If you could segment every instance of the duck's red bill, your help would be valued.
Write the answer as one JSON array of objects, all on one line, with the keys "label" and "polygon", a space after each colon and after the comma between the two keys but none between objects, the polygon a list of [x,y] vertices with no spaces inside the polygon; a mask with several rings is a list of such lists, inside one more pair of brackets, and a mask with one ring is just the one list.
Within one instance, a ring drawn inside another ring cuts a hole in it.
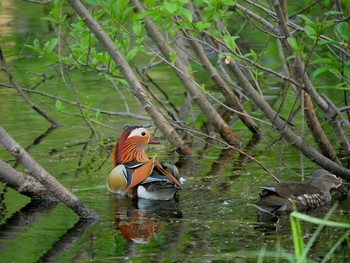
[{"label": "duck's red bill", "polygon": [[148,143],[149,144],[159,144],[161,143],[156,140],[152,138],[151,138]]}]

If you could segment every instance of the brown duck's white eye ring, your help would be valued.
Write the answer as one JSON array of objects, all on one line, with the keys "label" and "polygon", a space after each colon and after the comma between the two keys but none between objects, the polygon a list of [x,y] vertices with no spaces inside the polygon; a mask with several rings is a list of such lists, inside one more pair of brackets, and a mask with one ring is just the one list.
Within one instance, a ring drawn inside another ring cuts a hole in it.
[{"label": "brown duck's white eye ring", "polygon": [[142,133],[141,131],[141,136],[146,136],[147,134],[147,133],[143,131]]}]

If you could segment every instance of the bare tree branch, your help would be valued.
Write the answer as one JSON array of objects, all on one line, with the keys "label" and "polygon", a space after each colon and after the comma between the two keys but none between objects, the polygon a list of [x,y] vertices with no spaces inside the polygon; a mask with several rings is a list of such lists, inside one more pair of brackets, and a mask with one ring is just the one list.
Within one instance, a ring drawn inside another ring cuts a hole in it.
[{"label": "bare tree branch", "polygon": [[[181,52],[176,52],[167,42],[158,30],[154,24],[149,17],[145,17],[144,21],[147,33],[167,60],[171,62],[170,55],[177,53],[177,58],[173,62],[175,66],[173,69],[178,77],[191,95],[194,100],[203,112],[207,117],[209,122],[211,122],[220,135],[229,143],[233,145],[240,145],[240,140],[238,139],[230,128],[208,101],[204,94],[198,89],[196,84],[192,76],[188,72],[188,68],[184,60],[181,56]],[[138,13],[142,13],[145,11],[141,4],[138,0],[134,0],[132,1],[135,6]]]},{"label": "bare tree branch", "polygon": [[127,80],[130,86],[131,91],[136,98],[138,99],[145,109],[156,125],[166,137],[174,148],[180,153],[186,155],[193,155],[192,151],[183,141],[163,115],[152,103],[148,95],[143,89],[135,74],[126,60],[112,40],[101,27],[95,19],[91,15],[82,3],[78,0],[67,0],[71,6],[78,14],[89,29],[93,32],[96,37],[108,52],[114,61],[118,66],[120,70]]}]

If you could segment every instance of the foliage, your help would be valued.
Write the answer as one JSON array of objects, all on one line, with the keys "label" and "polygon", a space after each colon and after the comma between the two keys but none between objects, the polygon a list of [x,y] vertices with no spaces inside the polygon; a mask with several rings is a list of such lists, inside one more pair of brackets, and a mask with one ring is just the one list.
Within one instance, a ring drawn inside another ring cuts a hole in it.
[{"label": "foliage", "polygon": [[[324,219],[317,218],[295,211],[291,213],[290,218],[292,229],[293,240],[294,244],[295,254],[297,262],[307,262],[307,256],[311,248],[314,244],[317,238],[320,234],[322,230],[325,226],[343,228],[347,229],[341,237],[335,243],[328,252],[323,259],[322,262],[327,262],[333,255],[337,248],[343,241],[348,239],[350,234],[350,224],[347,223],[337,222],[329,220],[330,217],[337,207],[336,203],[332,208],[327,214]],[[300,221],[301,220],[315,224],[318,226],[313,235],[309,239],[309,240],[305,246],[304,242]],[[348,246],[349,249],[349,243]]]},{"label": "foliage", "polygon": [[[188,61],[188,72],[197,82],[198,89],[220,110],[229,108],[224,102],[227,96],[218,91],[209,75],[186,41],[192,37],[205,49],[208,58],[239,98],[250,116],[254,115],[264,126],[266,122],[261,112],[257,111],[249,96],[226,65],[236,62],[245,70],[244,74],[252,77],[251,83],[255,84],[263,98],[286,120],[292,125],[295,131],[301,130],[303,116],[299,110],[302,104],[298,84],[294,92],[291,88],[293,83],[300,84],[300,79],[295,78],[292,73],[295,59],[300,58],[305,66],[304,73],[310,77],[314,87],[331,98],[338,107],[348,106],[348,96],[350,80],[350,31],[349,16],[350,4],[347,0],[337,1],[338,5],[333,5],[333,1],[299,1],[295,3],[288,1],[288,28],[290,35],[286,40],[287,45],[281,52],[277,40],[283,40],[282,33],[277,34],[275,30],[279,27],[275,12],[269,1],[207,0],[203,1],[173,0],[162,1],[152,0],[142,1],[146,12],[136,13],[132,1],[88,0],[83,3],[88,6],[90,12],[113,41],[128,63],[137,71],[142,82],[158,107],[173,123],[177,128],[182,123],[187,131],[194,128],[195,132],[189,134],[201,141],[210,140],[214,137],[210,127],[201,124],[209,121],[193,102],[187,106],[183,96],[185,89],[180,85],[174,86],[167,80],[175,78],[175,62],[184,58]],[[48,35],[31,37],[23,53],[37,56],[45,62],[45,68],[56,69],[57,86],[38,87],[53,98],[52,108],[59,114],[76,113],[75,107],[80,107],[79,113],[89,126],[109,124],[110,118],[103,119],[102,114],[110,114],[102,108],[92,111],[93,103],[101,97],[103,102],[114,96],[122,98],[115,104],[125,104],[125,112],[130,113],[128,105],[134,99],[126,88],[130,84],[123,78],[121,70],[78,15],[73,13],[67,1],[55,0],[46,5],[49,10],[41,20],[48,25]],[[324,225],[332,225],[331,221],[321,221],[293,212],[291,219],[295,255],[282,252],[269,252],[263,246],[259,252],[246,252],[246,256],[256,258],[261,261],[266,257],[282,258],[291,262],[296,258],[301,262],[306,261],[309,250],[320,230],[307,242],[303,239],[300,219],[319,224],[321,230]],[[175,50],[169,56],[169,61],[162,55],[148,36],[144,19],[150,18]],[[69,77],[77,71],[86,78],[90,77],[96,80],[96,87],[83,90],[74,90],[74,79]],[[348,230],[332,248],[325,258],[330,258],[339,243],[348,238]],[[182,120],[178,120],[177,115],[186,107],[190,109]],[[239,129],[242,137],[247,137],[245,130],[235,123],[234,129]],[[240,254],[222,253],[222,258],[229,259]],[[324,113],[318,109],[317,113],[325,127]],[[89,163],[82,167],[83,171],[92,171]],[[118,123],[122,126],[126,122],[133,122],[127,117]],[[104,145],[104,141],[99,138],[97,145]],[[130,110],[137,112],[140,107],[136,106]],[[68,98],[76,102],[73,107]],[[339,223],[336,227],[349,227]],[[262,153],[258,158],[262,161],[264,157]],[[30,92],[38,90],[34,86]],[[286,65],[288,72],[283,71]],[[264,137],[270,139],[268,134]]]}]

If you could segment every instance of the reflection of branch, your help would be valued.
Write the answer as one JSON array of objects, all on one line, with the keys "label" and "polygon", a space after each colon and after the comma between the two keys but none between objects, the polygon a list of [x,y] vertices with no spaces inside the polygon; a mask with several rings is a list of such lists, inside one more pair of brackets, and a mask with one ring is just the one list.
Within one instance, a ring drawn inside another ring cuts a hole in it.
[{"label": "reflection of branch", "polygon": [[10,239],[14,237],[16,232],[22,230],[24,226],[28,229],[28,227],[37,221],[40,217],[53,209],[58,203],[58,202],[39,200],[41,201],[33,201],[29,203],[19,211],[14,214],[9,218],[8,218],[4,224],[0,225],[1,240],[6,240]]},{"label": "reflection of branch", "polygon": [[225,169],[225,164],[231,163],[232,157],[235,152],[233,148],[228,148],[226,149],[222,149],[218,158],[212,163],[211,168],[207,173],[207,175],[213,175],[217,176],[221,174]]},{"label": "reflection of branch", "polygon": [[[45,253],[37,262],[56,262],[59,256],[63,254],[66,251],[91,227],[97,221],[91,220],[80,220],[61,237],[59,239],[56,243],[53,244],[52,248]],[[87,258],[86,261],[88,261]]]},{"label": "reflection of branch", "polygon": [[50,122],[52,126],[56,127],[60,126],[54,119],[45,112],[35,105],[25,94],[15,80],[7,66],[7,64],[2,52],[2,50],[0,47],[0,60],[2,65],[2,69],[4,70],[7,76],[19,95],[20,95],[27,104],[29,104],[32,109],[33,109],[46,119],[46,120]]},{"label": "reflection of branch", "polygon": [[[204,140],[199,137],[199,135],[208,139],[215,140],[215,145],[214,143],[206,142],[208,145],[221,149],[225,149],[232,148],[236,151],[240,153],[240,154],[253,161],[257,164],[265,171],[270,175],[274,177],[272,173],[259,161],[254,157],[253,157],[241,150],[217,138],[214,138],[202,133],[195,130],[190,130],[192,129],[182,127],[175,124],[174,125],[174,126],[185,131],[185,132],[189,134],[193,137],[199,140]],[[219,143],[224,146],[219,147],[218,144]]]},{"label": "reflection of branch", "polygon": [[[54,131],[57,127],[50,126],[47,130],[34,140],[34,142],[30,145],[25,148],[25,149],[28,153],[31,149],[33,147],[36,145],[40,144],[43,139],[45,138]],[[16,168],[18,163],[16,162],[14,166],[12,167]]]},{"label": "reflection of branch", "polygon": [[[246,153],[250,153],[260,140],[260,137],[256,135],[253,135],[252,137],[247,144],[248,145],[245,145],[241,152],[237,161],[236,160],[233,166],[233,170],[241,170],[243,165],[250,161],[255,160]],[[278,178],[271,173],[269,173],[270,176],[274,178],[277,182],[279,182]]]},{"label": "reflection of branch", "polygon": [[83,161],[85,152],[88,147],[89,143],[90,143],[92,138],[94,134],[92,132],[89,137],[83,145],[83,147],[81,151],[78,163],[78,166],[75,172],[75,176],[77,176],[79,174],[81,167],[81,165]]},{"label": "reflection of branch", "polygon": [[[79,106],[84,109],[90,110],[90,111],[94,112],[98,112],[101,114],[111,115],[122,116],[127,116],[139,119],[146,120],[150,120],[150,118],[140,115],[127,112],[115,112],[103,110],[101,110],[93,108],[80,104]],[[30,93],[36,94],[54,99],[74,106],[78,106],[78,103],[62,98],[49,94],[43,92],[25,88],[22,88],[23,91]],[[8,88],[14,88],[14,86],[9,85],[1,83],[0,82],[0,86],[2,86]]]}]

